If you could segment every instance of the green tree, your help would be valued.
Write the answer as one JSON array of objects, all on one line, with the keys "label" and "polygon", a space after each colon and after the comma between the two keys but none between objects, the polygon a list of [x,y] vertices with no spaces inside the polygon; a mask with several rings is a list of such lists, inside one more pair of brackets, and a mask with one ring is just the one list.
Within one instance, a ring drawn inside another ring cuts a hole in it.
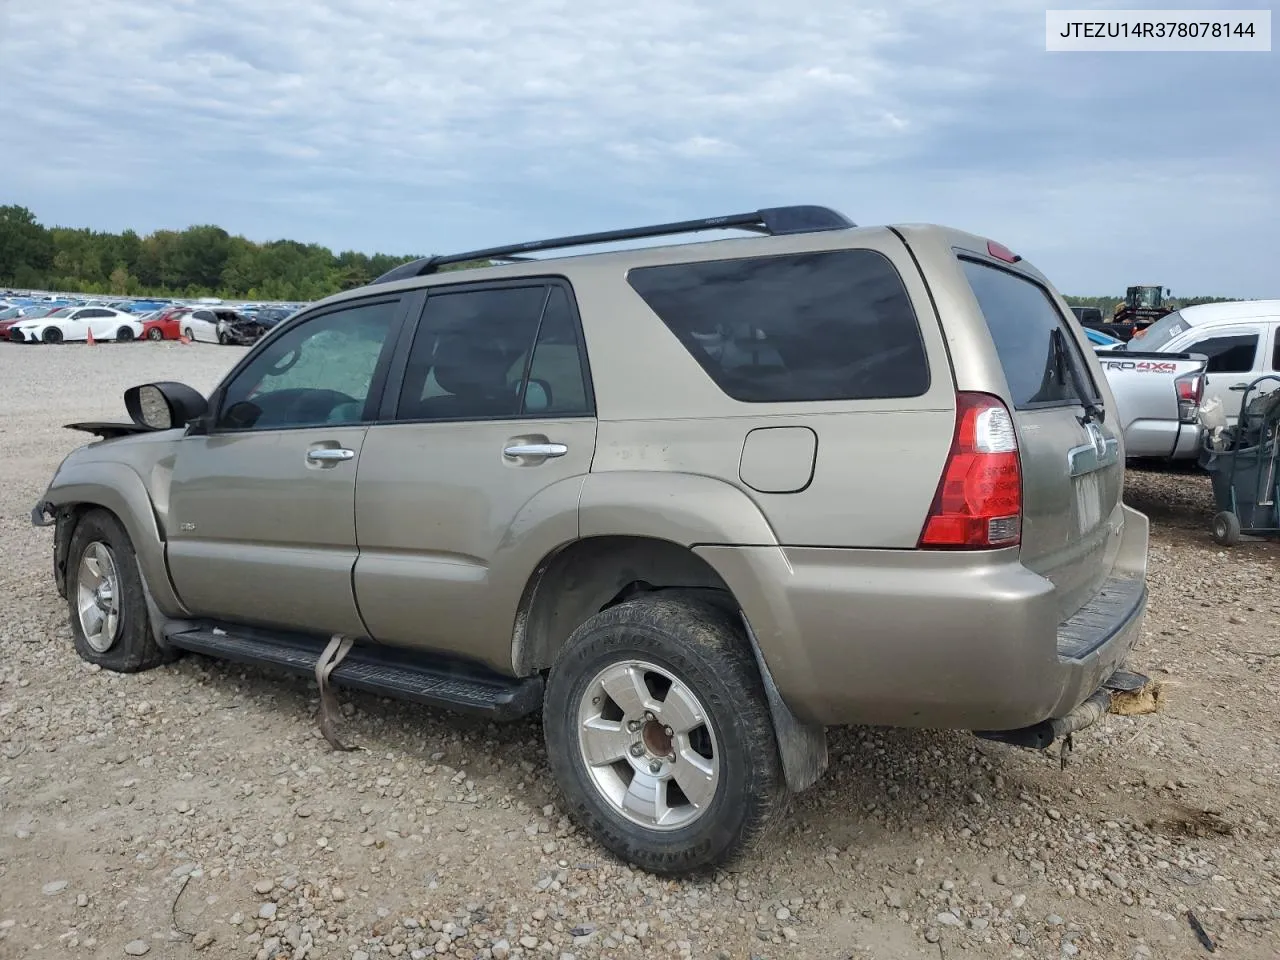
[{"label": "green tree", "polygon": [[28,276],[31,271],[44,272],[51,266],[54,254],[54,247],[47,230],[39,224],[33,212],[24,207],[14,205],[0,206],[0,281],[14,282],[20,269]]},{"label": "green tree", "polygon": [[119,295],[123,295],[129,293],[130,282],[131,278],[125,264],[119,263],[110,274],[110,292]]}]

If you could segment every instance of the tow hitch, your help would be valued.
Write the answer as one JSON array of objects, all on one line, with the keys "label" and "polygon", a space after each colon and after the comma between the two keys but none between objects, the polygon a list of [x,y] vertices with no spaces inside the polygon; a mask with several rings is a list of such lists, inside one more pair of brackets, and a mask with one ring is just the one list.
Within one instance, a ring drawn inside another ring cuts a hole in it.
[{"label": "tow hitch", "polygon": [[1141,674],[1120,670],[1109,676],[1095,692],[1064,717],[1048,719],[1027,727],[1002,731],[974,731],[975,735],[984,739],[1042,751],[1061,741],[1063,765],[1072,744],[1073,734],[1094,725],[1110,710],[1112,694],[1116,692],[1131,692],[1141,689],[1150,683],[1149,678]]}]

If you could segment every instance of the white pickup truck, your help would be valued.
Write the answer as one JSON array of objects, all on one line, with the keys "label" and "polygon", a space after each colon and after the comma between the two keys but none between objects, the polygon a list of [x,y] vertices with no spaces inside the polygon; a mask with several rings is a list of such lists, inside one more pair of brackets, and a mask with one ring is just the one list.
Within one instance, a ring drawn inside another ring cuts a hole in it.
[{"label": "white pickup truck", "polygon": [[1117,413],[1125,442],[1126,456],[1131,458],[1194,459],[1199,456],[1201,429],[1197,418],[1204,387],[1204,375],[1209,358],[1201,354],[1141,352],[1130,349],[1134,347],[1089,329],[1088,334],[1116,401]]}]

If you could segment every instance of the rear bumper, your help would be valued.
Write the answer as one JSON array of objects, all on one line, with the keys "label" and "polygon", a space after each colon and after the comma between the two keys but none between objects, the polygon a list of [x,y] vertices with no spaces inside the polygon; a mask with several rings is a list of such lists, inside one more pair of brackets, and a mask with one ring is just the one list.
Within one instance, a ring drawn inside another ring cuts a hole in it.
[{"label": "rear bumper", "polygon": [[938,552],[759,547],[703,547],[697,551],[718,571],[739,599],[782,697],[801,720],[829,725],[856,724],[1008,731],[1069,714],[1122,665],[1141,632],[1146,609],[1147,518],[1125,507],[1125,529],[1112,564],[1112,576],[1094,598],[1064,624],[1058,621],[1054,584],[1019,564],[1017,550],[994,551],[977,560],[974,556]]},{"label": "rear bumper", "polygon": [[1197,456],[1200,446],[1200,428],[1198,424],[1181,422],[1174,420],[1136,420],[1125,431],[1125,455],[1130,458],[1193,459]]}]

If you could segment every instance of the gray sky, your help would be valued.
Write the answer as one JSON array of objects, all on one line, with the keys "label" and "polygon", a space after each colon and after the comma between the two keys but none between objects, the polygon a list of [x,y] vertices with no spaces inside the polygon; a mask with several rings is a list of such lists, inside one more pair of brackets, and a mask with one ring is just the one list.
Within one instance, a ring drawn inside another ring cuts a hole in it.
[{"label": "gray sky", "polygon": [[211,222],[258,240],[288,238],[369,252],[434,253],[568,233],[800,203],[832,205],[859,223],[937,221],[996,238],[1036,263],[1067,293],[1113,293],[1132,283],[1164,283],[1177,295],[1280,296],[1280,54],[1045,53],[1044,4],[915,0],[878,5],[840,0],[652,0],[629,4],[583,0],[0,0],[0,200],[29,206],[44,223],[142,232]]}]

